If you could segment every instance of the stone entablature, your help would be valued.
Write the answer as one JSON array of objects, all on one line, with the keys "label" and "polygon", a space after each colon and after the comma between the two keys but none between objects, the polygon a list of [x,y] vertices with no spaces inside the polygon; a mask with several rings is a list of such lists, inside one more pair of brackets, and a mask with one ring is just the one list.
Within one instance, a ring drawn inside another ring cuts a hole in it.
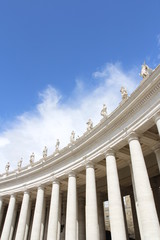
[{"label": "stone entablature", "polygon": [[80,171],[85,168],[86,160],[97,162],[103,159],[105,153],[108,148],[114,148],[117,150],[125,145],[127,141],[127,136],[133,131],[140,135],[150,126],[150,127],[154,125],[154,116],[159,113],[160,105],[160,66],[158,66],[146,80],[142,82],[139,86],[124,103],[119,105],[111,114],[104,118],[95,126],[91,130],[86,132],[74,142],[74,145],[68,146],[62,149],[55,155],[54,154],[46,157],[44,162],[42,158],[37,162],[33,162],[32,167],[29,165],[22,168],[20,172],[16,170],[7,174],[2,174],[0,178],[0,193],[2,196],[13,192],[14,191],[23,191],[24,186],[28,188],[32,188],[38,184],[43,183],[50,182],[50,177],[53,175],[58,178],[63,179],[69,171],[73,170],[76,171]]}]

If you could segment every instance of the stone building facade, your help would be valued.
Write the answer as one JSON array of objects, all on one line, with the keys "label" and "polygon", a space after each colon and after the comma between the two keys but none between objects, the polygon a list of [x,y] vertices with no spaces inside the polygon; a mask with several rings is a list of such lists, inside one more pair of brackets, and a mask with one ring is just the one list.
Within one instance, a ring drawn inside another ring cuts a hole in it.
[{"label": "stone building facade", "polygon": [[45,148],[43,158],[34,163],[34,154],[32,154],[29,165],[23,168],[19,165],[19,169],[9,172],[9,163],[6,167],[6,172],[0,176],[0,230],[1,240],[86,240],[103,240],[107,239],[105,229],[103,203],[108,201],[110,232],[113,240],[124,240],[129,238],[128,229],[133,231],[133,226],[127,227],[125,211],[128,212],[127,207],[125,208],[122,200],[124,196],[129,196],[131,204],[134,229],[134,235],[136,240],[160,240],[160,229],[159,225],[160,215],[160,131],[160,65],[152,71],[144,65],[141,74],[143,79],[135,91],[129,97],[125,88],[121,88],[122,100],[118,107],[109,115],[106,114],[105,105],[102,114],[102,119],[95,127],[90,119],[87,123],[87,129],[85,133],[76,140],[72,133],[71,143],[63,149],[59,149],[59,141],[57,138],[56,151],[48,157]]}]

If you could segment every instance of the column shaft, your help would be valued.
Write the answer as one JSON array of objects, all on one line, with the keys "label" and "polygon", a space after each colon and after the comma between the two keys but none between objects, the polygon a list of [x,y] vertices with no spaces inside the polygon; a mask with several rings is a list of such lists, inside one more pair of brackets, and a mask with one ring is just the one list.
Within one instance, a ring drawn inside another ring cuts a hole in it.
[{"label": "column shaft", "polygon": [[57,233],[57,240],[60,240],[61,226],[61,215],[62,201],[62,194],[60,194],[59,201],[58,217],[58,226],[57,230],[58,228]]},{"label": "column shaft", "polygon": [[138,219],[140,220],[140,224],[142,231],[143,238],[146,240],[152,239],[156,240],[160,239],[160,232],[159,223],[156,210],[152,192],[146,167],[141,147],[137,137],[134,133],[129,138],[129,144],[131,156],[131,160],[133,172],[133,177],[134,181],[137,200],[139,212],[139,216]]},{"label": "column shaft", "polygon": [[24,237],[25,230],[26,226],[27,214],[28,213],[29,201],[30,197],[28,192],[24,192],[23,200],[21,208],[20,215],[19,219],[18,226],[16,234],[16,238],[15,238],[16,240],[23,239]]},{"label": "column shaft", "polygon": [[3,206],[3,200],[0,196],[0,213],[1,215],[1,211]]},{"label": "column shaft", "polygon": [[2,221],[4,208],[3,204],[3,200],[0,196],[0,226],[1,228],[1,223]]},{"label": "column shaft", "polygon": [[28,234],[29,236],[29,230],[31,222],[30,224],[31,210],[31,208],[32,204],[30,200],[29,203],[27,214],[26,225],[25,229],[24,238],[23,240],[27,240]]},{"label": "column shaft", "polygon": [[60,188],[59,183],[58,181],[54,181],[52,187],[52,192],[50,206],[49,220],[48,227],[48,231],[47,240],[52,240],[52,239],[56,240],[57,238],[58,221],[58,217],[59,203],[59,192]]},{"label": "column shaft", "polygon": [[112,240],[124,240],[126,239],[126,235],[124,218],[122,205],[120,189],[118,175],[116,163],[116,160],[113,151],[108,151],[108,152],[106,155],[106,161],[107,177],[108,195],[109,205],[109,209],[110,223]]},{"label": "column shaft", "polygon": [[14,216],[14,212],[16,203],[16,199],[14,195],[11,195],[8,208],[7,213],[5,220],[3,229],[1,237],[1,240],[8,240],[10,235],[10,233],[12,222]]},{"label": "column shaft", "polygon": [[15,239],[13,238],[15,237],[14,234],[15,236],[14,231],[16,232],[17,225],[16,224],[16,218],[18,213],[17,212],[17,208],[18,208],[17,204],[16,204],[13,215],[11,226],[9,240]]},{"label": "column shaft", "polygon": [[86,167],[86,240],[99,240],[99,233],[98,216],[97,197],[96,191],[95,172],[94,167],[90,162]]},{"label": "column shaft", "polygon": [[137,240],[141,240],[140,236],[140,232],[138,224],[138,219],[136,211],[135,201],[134,196],[132,193],[130,196],[131,202],[131,206],[133,219],[134,229],[135,239]]},{"label": "column shaft", "polygon": [[44,236],[43,238],[45,229],[45,223],[46,209],[46,198],[44,198],[43,207],[42,213],[41,228],[40,239],[38,240],[43,240]]},{"label": "column shaft", "polygon": [[66,227],[65,240],[76,240],[77,238],[77,199],[76,182],[76,177],[74,173],[70,173],[72,174],[69,174],[68,185],[67,202],[67,206],[66,221]]},{"label": "column shaft", "polygon": [[39,187],[38,190],[37,194],[35,210],[34,214],[32,230],[31,235],[31,240],[39,240],[40,236],[41,225],[42,217],[43,208],[44,196],[44,189],[43,187]]}]

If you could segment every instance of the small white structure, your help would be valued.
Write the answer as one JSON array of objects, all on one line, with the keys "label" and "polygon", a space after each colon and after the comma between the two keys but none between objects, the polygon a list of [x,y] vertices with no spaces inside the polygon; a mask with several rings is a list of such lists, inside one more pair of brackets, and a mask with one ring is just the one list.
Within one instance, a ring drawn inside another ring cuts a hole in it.
[{"label": "small white structure", "polygon": [[73,130],[71,133],[70,139],[70,143],[73,144],[75,141],[75,132]]},{"label": "small white structure", "polygon": [[10,163],[8,162],[5,167],[6,174],[8,174],[10,166]]},{"label": "small white structure", "polygon": [[59,149],[60,143],[59,139],[57,139],[55,147],[55,153],[59,153]]},{"label": "small white structure", "polygon": [[43,152],[43,158],[46,158],[47,156],[47,154],[48,150],[46,146],[45,145]]},{"label": "small white structure", "polygon": [[101,116],[103,117],[107,117],[107,109],[106,104],[103,104],[103,107],[101,111]]},{"label": "small white structure", "polygon": [[144,78],[148,77],[152,72],[153,71],[150,67],[149,69],[149,66],[145,64],[145,61],[144,64],[142,64],[140,75],[141,76]]},{"label": "small white structure", "polygon": [[33,151],[30,157],[30,164],[33,165],[35,159],[35,155]]},{"label": "small white structure", "polygon": [[22,166],[23,158],[21,158],[17,165],[18,169],[18,171],[20,171]]},{"label": "small white structure", "polygon": [[126,88],[125,89],[122,85],[120,92],[121,92],[122,100],[122,101],[126,101],[128,98],[128,94]]},{"label": "small white structure", "polygon": [[93,128],[93,123],[91,119],[90,118],[86,124],[87,124],[87,130],[88,132],[92,130]]}]

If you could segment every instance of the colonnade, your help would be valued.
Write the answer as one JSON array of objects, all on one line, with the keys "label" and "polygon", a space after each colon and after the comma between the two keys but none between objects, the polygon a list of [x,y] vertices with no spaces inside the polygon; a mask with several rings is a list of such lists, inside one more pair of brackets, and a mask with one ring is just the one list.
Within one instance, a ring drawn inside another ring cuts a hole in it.
[{"label": "colonnade", "polygon": [[[45,239],[50,240],[106,240],[104,221],[103,200],[99,191],[97,194],[95,168],[92,161],[88,161],[85,166],[86,172],[86,176],[85,197],[79,197],[77,189],[77,178],[76,171],[69,172],[68,177],[68,184],[67,197],[66,202],[63,198],[63,195],[61,191],[61,184],[59,179],[53,178],[52,185],[52,189],[50,199],[50,207],[46,208],[45,185],[38,186],[36,200],[34,210],[34,214],[31,205],[31,195],[30,190],[24,191],[23,198],[18,219],[17,220],[17,226],[15,220],[17,211],[16,194],[11,194],[3,226],[1,236],[1,240],[9,240],[13,239],[18,240],[41,240]],[[156,240],[160,240],[160,227],[152,191],[139,138],[134,132],[128,136],[128,141],[131,159],[130,164],[135,208],[137,215],[138,223],[142,240],[148,240],[152,239]],[[109,149],[105,152],[106,164],[107,189],[109,205],[110,224],[112,240],[127,240],[125,221],[118,173],[116,161],[116,154],[113,149]],[[0,224],[2,224],[3,203],[4,203],[2,196],[0,199]],[[156,149],[155,152],[158,164],[160,168],[160,149]],[[158,115],[156,122],[159,132],[160,130],[160,119]],[[48,218],[46,213],[48,208]]]}]

